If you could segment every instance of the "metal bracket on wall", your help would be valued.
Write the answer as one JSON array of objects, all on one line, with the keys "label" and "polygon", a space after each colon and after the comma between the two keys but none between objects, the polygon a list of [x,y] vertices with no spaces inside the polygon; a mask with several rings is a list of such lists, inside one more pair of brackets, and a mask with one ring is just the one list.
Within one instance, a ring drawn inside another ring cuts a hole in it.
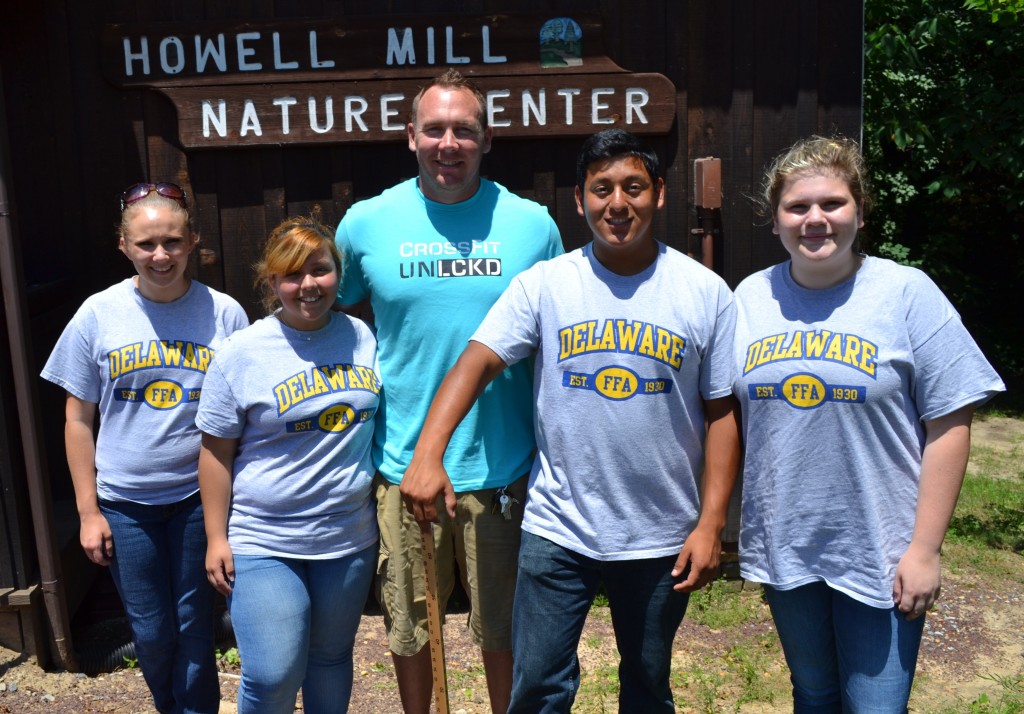
[{"label": "metal bracket on wall", "polygon": [[706,157],[694,160],[694,202],[696,207],[698,227],[691,230],[691,235],[698,238],[700,246],[700,262],[710,269],[714,269],[714,238],[721,235],[721,159],[711,157]]}]

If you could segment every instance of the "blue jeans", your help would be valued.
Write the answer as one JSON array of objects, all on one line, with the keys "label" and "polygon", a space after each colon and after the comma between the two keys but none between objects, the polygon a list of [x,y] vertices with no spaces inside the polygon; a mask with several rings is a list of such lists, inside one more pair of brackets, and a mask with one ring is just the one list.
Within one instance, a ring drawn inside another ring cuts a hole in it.
[{"label": "blue jeans", "polygon": [[124,606],[132,632],[138,662],[153,697],[156,709],[163,714],[215,714],[219,711],[220,693],[214,650],[214,590],[207,582],[205,568],[206,541],[200,497],[197,493],[181,502],[165,505],[147,505],[129,502],[100,501],[99,507],[110,527],[114,545],[114,556],[110,564],[111,574]]},{"label": "blue jeans", "polygon": [[793,684],[794,710],[797,714],[855,712],[859,714],[897,714],[906,712],[924,625],[924,616],[908,621],[896,608],[882,609],[865,605],[819,581],[787,591],[766,586],[764,590],[783,648]]},{"label": "blue jeans", "polygon": [[346,557],[323,560],[311,560],[265,556],[234,556],[235,578],[228,602],[242,667],[242,676],[237,699],[239,714],[292,714],[300,685],[303,693],[303,711],[309,714],[347,711],[352,685],[352,656],[354,641],[375,568],[378,550],[375,546]]},{"label": "blue jeans", "polygon": [[619,668],[619,712],[675,712],[670,684],[672,643],[688,604],[688,595],[671,590],[674,582],[670,574],[677,556],[641,560],[600,561],[578,554],[541,537],[523,531],[513,613],[513,691],[508,714],[539,714],[543,712],[569,712],[579,687],[580,675],[577,648],[586,618],[599,587],[603,582],[609,601],[616,642],[621,658]]}]

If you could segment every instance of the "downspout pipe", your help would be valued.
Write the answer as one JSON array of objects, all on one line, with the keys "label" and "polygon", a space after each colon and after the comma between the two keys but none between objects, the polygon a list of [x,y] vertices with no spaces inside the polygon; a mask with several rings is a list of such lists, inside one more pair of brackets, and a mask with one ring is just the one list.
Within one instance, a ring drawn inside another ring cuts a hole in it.
[{"label": "downspout pipe", "polygon": [[3,302],[8,331],[7,340],[10,353],[21,432],[30,504],[39,565],[44,606],[61,666],[68,671],[78,671],[72,645],[65,587],[62,579],[60,555],[56,535],[48,470],[41,444],[41,426],[27,319],[26,298],[20,248],[14,237],[14,224],[7,186],[11,167],[6,105],[2,76],[0,72],[0,281],[3,291]]}]

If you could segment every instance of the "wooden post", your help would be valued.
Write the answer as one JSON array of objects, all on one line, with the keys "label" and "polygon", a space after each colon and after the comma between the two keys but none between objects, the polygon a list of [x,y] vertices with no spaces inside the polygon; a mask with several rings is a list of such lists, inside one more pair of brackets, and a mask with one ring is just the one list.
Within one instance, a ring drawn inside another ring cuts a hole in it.
[{"label": "wooden post", "polygon": [[701,263],[713,271],[715,266],[714,253],[715,238],[721,235],[720,225],[721,191],[721,160],[712,156],[694,160],[694,203],[697,208],[698,228],[690,232],[701,238]]},{"label": "wooden post", "polygon": [[16,590],[9,588],[0,588],[0,640],[4,645],[29,655],[41,669],[48,668],[52,663],[47,632],[42,620],[42,590],[38,584],[33,584],[27,588]]},{"label": "wooden post", "polygon": [[437,714],[449,714],[449,706],[443,636],[438,593],[436,560],[432,526],[428,524],[420,529],[423,545],[426,588],[426,599],[429,639],[429,644],[435,702]]}]

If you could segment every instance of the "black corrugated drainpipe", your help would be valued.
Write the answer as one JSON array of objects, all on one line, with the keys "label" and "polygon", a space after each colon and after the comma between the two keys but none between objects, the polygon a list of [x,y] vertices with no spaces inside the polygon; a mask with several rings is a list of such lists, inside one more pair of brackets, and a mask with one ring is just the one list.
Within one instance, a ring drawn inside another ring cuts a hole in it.
[{"label": "black corrugated drainpipe", "polygon": [[40,429],[32,358],[27,323],[27,312],[19,246],[14,239],[13,223],[7,188],[10,165],[9,143],[3,82],[0,73],[0,280],[3,290],[3,301],[8,330],[7,340],[11,357],[32,517],[39,563],[44,605],[60,662],[64,669],[76,672],[78,668],[72,645],[65,589],[61,576],[61,563],[56,538],[49,480],[39,435]]}]

